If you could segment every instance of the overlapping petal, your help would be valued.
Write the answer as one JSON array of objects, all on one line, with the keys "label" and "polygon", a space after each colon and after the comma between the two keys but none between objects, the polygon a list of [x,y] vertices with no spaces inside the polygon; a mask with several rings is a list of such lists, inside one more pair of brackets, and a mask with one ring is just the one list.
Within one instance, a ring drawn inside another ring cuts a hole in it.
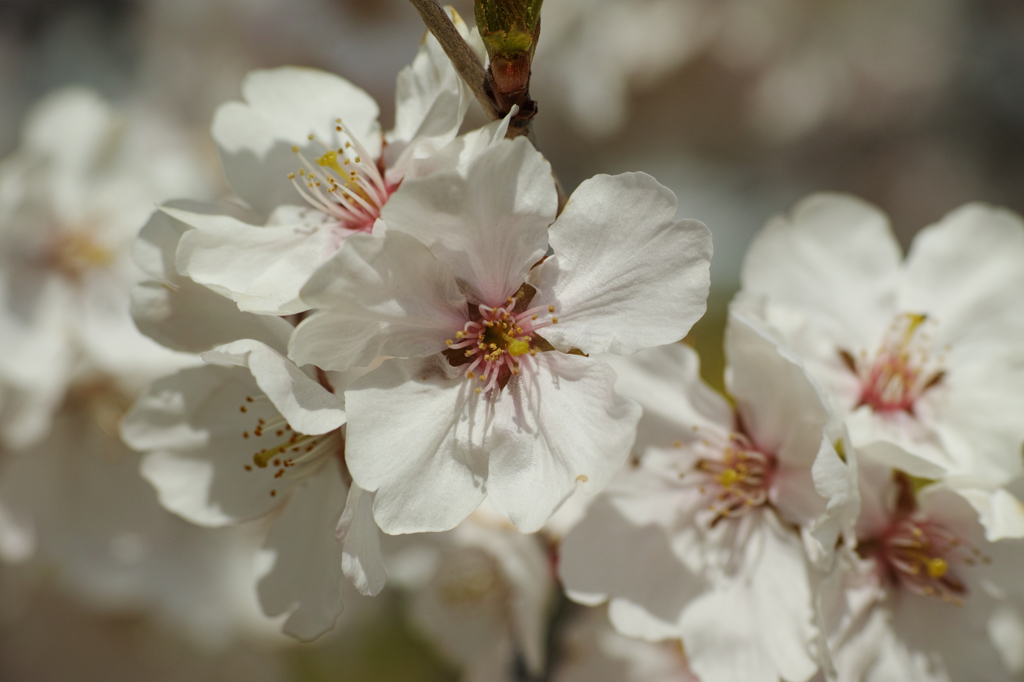
[{"label": "overlapping petal", "polygon": [[299,293],[317,267],[329,259],[352,231],[336,225],[334,220],[316,211],[290,206],[278,207],[267,226],[250,225],[227,215],[196,214],[171,208],[162,209],[170,216],[195,228],[183,234],[177,254],[177,268],[180,273],[235,301],[241,310],[270,315],[287,315],[305,311],[309,307],[299,299]]},{"label": "overlapping petal", "polygon": [[342,371],[354,366],[367,366],[378,356],[410,357],[430,355],[444,350],[446,340],[463,327],[467,318],[466,301],[447,267],[436,260],[424,246],[410,236],[389,230],[384,238],[358,234],[348,240],[343,248],[314,275],[301,294],[306,303],[321,309],[296,327],[290,343],[290,357],[300,364],[311,363],[325,369]]},{"label": "overlapping petal", "polygon": [[635,429],[642,410],[634,401],[616,394],[614,372],[603,363],[573,355],[551,352],[535,356],[517,382],[508,384],[507,392],[494,406],[488,479],[489,501],[495,510],[505,515],[523,532],[536,532],[575,488],[577,481],[598,490],[603,488],[627,458],[635,438]]},{"label": "overlapping petal", "polygon": [[289,502],[274,521],[264,545],[264,551],[272,556],[272,568],[258,583],[258,593],[264,612],[271,616],[288,613],[283,628],[284,632],[302,641],[311,641],[332,629],[342,609],[342,547],[334,539],[334,528],[345,505],[347,490],[342,480],[339,462],[332,458],[326,464],[323,474],[307,478],[296,490]]},{"label": "overlapping petal", "polygon": [[557,196],[549,164],[524,137],[511,141],[501,141],[474,159],[464,174],[452,171],[407,180],[385,205],[381,215],[390,230],[405,232],[427,245],[436,258],[448,265],[465,294],[475,303],[501,305],[521,287],[530,268],[545,255],[547,247],[547,228],[555,220]]},{"label": "overlapping petal", "polygon": [[310,160],[324,153],[323,146],[307,138],[312,134],[322,143],[337,149],[340,134],[336,130],[336,119],[341,118],[347,131],[375,158],[380,154],[382,138],[377,118],[380,113],[376,102],[365,92],[339,76],[310,68],[282,67],[275,69],[250,72],[242,83],[243,102],[232,102],[221,106],[215,114],[212,130],[228,180],[235,192],[254,209],[264,215],[269,215],[278,205],[294,203],[296,192],[286,175],[296,170],[298,162],[292,147],[297,145]]},{"label": "overlapping petal", "polygon": [[454,527],[479,506],[487,494],[489,438],[487,430],[493,417],[486,402],[475,400],[474,387],[466,381],[452,381],[462,374],[450,367],[440,354],[425,359],[389,360],[353,384],[345,393],[348,421],[346,459],[355,482],[365,490],[376,492],[373,515],[381,529],[390,534],[447,530]]},{"label": "overlapping petal", "polygon": [[710,284],[711,234],[699,221],[675,219],[678,204],[674,194],[645,173],[629,173],[616,176],[598,175],[582,183],[550,230],[550,243],[555,253],[531,274],[531,282],[554,304],[559,323],[545,331],[545,338],[562,351],[577,347],[587,353],[631,354],[639,350],[680,340],[704,313]]}]

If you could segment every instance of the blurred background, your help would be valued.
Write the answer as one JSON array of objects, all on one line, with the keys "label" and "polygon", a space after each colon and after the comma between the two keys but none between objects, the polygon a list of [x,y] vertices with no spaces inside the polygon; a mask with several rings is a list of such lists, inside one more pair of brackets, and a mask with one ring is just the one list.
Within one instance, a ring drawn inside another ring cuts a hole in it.
[{"label": "blurred background", "polygon": [[[545,0],[531,90],[541,109],[534,122],[538,143],[569,191],[591,174],[646,170],[678,194],[681,216],[701,219],[711,228],[715,244],[709,312],[691,335],[710,383],[721,386],[721,332],[726,304],[736,288],[745,247],[761,225],[811,191],[828,190],[856,193],[885,209],[905,247],[915,232],[964,202],[978,200],[1024,211],[1024,4],[1016,0]],[[464,657],[432,638],[407,591],[397,589],[371,601],[353,595],[335,633],[308,647],[286,641],[254,606],[250,560],[260,528],[201,532],[165,514],[135,472],[136,459],[109,436],[94,448],[117,454],[118,491],[132,491],[100,521],[82,521],[107,499],[85,495],[49,524],[61,541],[27,561],[0,563],[0,680],[213,680],[280,681],[469,679]],[[0,0],[0,158],[22,145],[25,116],[40,99],[64,86],[87,86],[146,125],[158,121],[192,155],[197,199],[225,195],[208,127],[216,106],[239,97],[240,82],[248,70],[290,64],[332,70],[365,89],[380,103],[384,129],[393,123],[395,74],[415,55],[424,28],[408,0]],[[91,533],[113,533],[102,557],[81,541]],[[454,0],[451,4],[472,24],[471,0]],[[77,485],[93,470],[87,463],[69,475]],[[484,122],[480,112],[472,112],[466,127]],[[551,640],[547,650],[557,660],[561,644]]]}]

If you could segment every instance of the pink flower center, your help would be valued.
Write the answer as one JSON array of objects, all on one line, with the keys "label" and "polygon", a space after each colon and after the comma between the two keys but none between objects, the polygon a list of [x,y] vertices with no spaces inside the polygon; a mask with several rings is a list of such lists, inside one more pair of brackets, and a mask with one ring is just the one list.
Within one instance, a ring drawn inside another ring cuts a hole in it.
[{"label": "pink flower center", "polygon": [[868,363],[864,357],[860,362],[846,351],[840,351],[840,355],[847,367],[860,378],[862,386],[858,406],[868,405],[876,412],[893,412],[904,411],[914,415],[914,405],[923,393],[940,382],[945,373],[936,368],[929,353],[931,340],[926,323],[928,317],[924,314],[906,313],[896,317],[872,363]]},{"label": "pink flower center", "polygon": [[714,451],[713,455],[702,457],[696,461],[691,471],[684,474],[687,478],[692,476],[699,487],[699,492],[707,498],[708,510],[714,514],[709,526],[714,526],[724,518],[735,518],[769,502],[769,490],[776,467],[775,458],[756,449],[747,437],[741,434],[731,433],[727,444],[716,446],[706,439],[701,441],[701,445]]},{"label": "pink flower center", "polygon": [[979,562],[988,563],[992,561],[976,548],[970,546],[942,525],[928,520],[904,517],[895,520],[877,541],[865,543],[863,551],[873,555],[884,572],[893,583],[919,595],[936,597],[945,602],[962,606],[968,590],[952,569],[956,565],[974,566]]},{"label": "pink flower center", "polygon": [[445,355],[453,366],[467,365],[465,375],[467,379],[480,381],[481,385],[476,388],[476,393],[487,393],[496,388],[500,391],[512,377],[520,374],[521,362],[553,347],[536,332],[558,322],[553,304],[527,308],[536,290],[525,283],[516,296],[509,297],[503,306],[493,307],[482,304],[470,307],[470,319],[455,335],[455,339],[447,339]]},{"label": "pink flower center", "polygon": [[340,225],[349,230],[369,232],[378,218],[385,203],[398,186],[388,186],[380,169],[355,136],[346,131],[340,119],[336,119],[337,147],[331,147],[310,135],[309,140],[319,142],[326,152],[312,163],[305,157],[297,146],[292,147],[304,166],[288,176],[302,197],[314,208],[337,219]]}]

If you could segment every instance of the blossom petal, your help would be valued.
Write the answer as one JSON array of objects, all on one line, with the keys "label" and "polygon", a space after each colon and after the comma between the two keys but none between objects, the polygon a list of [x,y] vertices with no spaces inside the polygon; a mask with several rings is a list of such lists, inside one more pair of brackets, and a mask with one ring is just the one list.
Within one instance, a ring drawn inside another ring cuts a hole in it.
[{"label": "blossom petal", "polygon": [[426,177],[408,179],[383,208],[382,215],[389,229],[405,232],[427,245],[437,258],[449,266],[466,294],[475,304],[500,305],[521,287],[530,268],[545,255],[547,247],[547,229],[556,216],[557,196],[549,164],[525,138],[500,142],[473,160],[465,174],[452,171],[432,174]]},{"label": "blossom petal", "polygon": [[599,490],[604,487],[624,462],[634,441],[641,408],[634,401],[614,393],[615,374],[607,365],[591,359],[555,352],[539,353],[523,366],[523,372],[508,384],[506,393],[496,402],[488,481],[489,501],[496,511],[505,515],[523,532],[537,532],[580,482]]},{"label": "blossom petal", "polygon": [[260,418],[268,421],[278,414],[268,400],[255,401],[262,394],[251,373],[242,367],[207,366],[187,369],[156,382],[137,400],[122,422],[122,437],[131,448],[147,453],[141,463],[141,474],[156,488],[162,505],[169,510],[196,524],[215,527],[264,516],[278,505],[298,480],[293,477],[275,478],[274,467],[259,468],[252,457],[262,448],[252,433]]},{"label": "blossom petal", "polygon": [[273,553],[273,567],[258,583],[258,592],[262,608],[271,617],[289,613],[282,630],[303,642],[311,641],[332,629],[342,609],[342,547],[335,541],[333,532],[345,503],[347,491],[341,476],[340,464],[331,457],[318,474],[309,478],[297,488],[280,515],[274,520],[264,546],[264,551]]},{"label": "blossom petal", "polygon": [[667,447],[677,441],[687,441],[693,432],[693,426],[707,426],[712,424],[726,432],[731,432],[736,430],[734,411],[725,398],[701,381],[699,356],[692,348],[681,343],[673,343],[642,351],[625,357],[609,354],[600,357],[617,373],[616,391],[637,401],[644,410],[638,430],[636,450],[641,453],[650,446]]},{"label": "blossom petal", "polygon": [[736,398],[741,419],[749,436],[762,451],[778,455],[781,464],[800,466],[809,470],[818,453],[824,431],[830,420],[830,415],[822,397],[805,372],[799,359],[775,341],[750,318],[734,312],[729,315],[725,344],[728,361],[727,382],[730,391]]},{"label": "blossom petal", "polygon": [[345,506],[336,528],[336,538],[342,547],[342,570],[345,576],[350,579],[361,594],[372,596],[377,595],[386,584],[387,576],[380,545],[380,531],[373,517],[374,493],[367,492],[354,483],[350,487]]},{"label": "blossom petal", "polygon": [[664,639],[668,633],[660,634],[650,621],[675,624],[688,603],[707,588],[705,580],[688,569],[673,552],[666,529],[660,525],[651,524],[639,526],[629,519],[606,498],[600,497],[591,505],[586,517],[569,532],[560,547],[558,571],[568,594],[576,602],[594,606],[613,596],[615,602],[627,602],[646,612],[646,616],[624,609],[615,625],[633,635],[652,640]]},{"label": "blossom petal", "polygon": [[744,293],[768,297],[770,302],[799,308],[838,327],[844,340],[856,348],[872,348],[891,321],[898,275],[901,265],[901,250],[890,229],[887,217],[874,206],[850,196],[834,194],[816,194],[800,202],[789,217],[778,217],[771,221],[752,242],[744,261],[741,278]]},{"label": "blossom petal", "polygon": [[642,349],[681,340],[705,311],[710,282],[711,234],[702,223],[692,220],[676,221],[677,201],[674,194],[645,173],[629,173],[616,176],[599,175],[583,182],[573,194],[561,215],[550,229],[550,242],[555,253],[530,274],[539,291],[551,297],[559,323],[546,329],[543,336],[559,349],[578,348],[588,353],[630,354]]},{"label": "blossom petal", "polygon": [[341,397],[329,391],[301,370],[293,363],[275,350],[260,342],[252,340],[242,340],[219,347],[202,355],[203,359],[211,363],[246,367],[252,374],[260,389],[296,431],[309,435],[323,434],[338,428],[345,423],[344,403]]},{"label": "blossom petal", "polygon": [[322,309],[301,323],[295,330],[290,345],[290,356],[299,364],[314,364],[322,368],[341,371],[354,366],[367,366],[378,356],[406,357],[431,355],[444,350],[446,340],[462,329],[467,319],[466,301],[447,267],[436,260],[424,246],[407,235],[389,230],[384,238],[368,235],[354,235],[337,254],[316,272],[302,292],[302,297],[308,304]]},{"label": "blossom petal", "polygon": [[780,680],[808,681],[818,668],[810,649],[816,637],[808,572],[799,536],[778,522],[768,511],[759,532],[745,543],[743,578],[708,592],[688,607],[680,623],[683,641],[691,667],[698,677],[706,682],[776,682]]},{"label": "blossom petal", "polygon": [[344,394],[350,420],[347,432],[346,459],[355,482],[365,490],[376,491],[373,515],[383,532],[393,534],[447,530],[454,527],[480,505],[486,495],[487,464],[485,436],[490,416],[483,401],[470,400],[474,388],[439,355],[423,359],[389,360],[353,384]]},{"label": "blossom petal", "polygon": [[263,215],[268,215],[278,205],[295,203],[296,191],[286,176],[301,165],[291,146],[298,146],[308,160],[315,159],[325,152],[321,145],[308,139],[309,134],[315,135],[318,141],[337,149],[341,136],[336,130],[336,119],[341,118],[345,126],[374,159],[380,154],[381,142],[377,105],[367,93],[339,76],[309,68],[283,67],[275,69],[249,72],[242,84],[243,102],[233,102],[220,106],[214,117],[212,131],[229,182],[237,194]]},{"label": "blossom petal", "polygon": [[980,521],[986,530],[986,538],[992,542],[1007,538],[1024,538],[1024,476],[1006,488],[987,489],[979,488],[957,488],[957,492],[965,498],[978,512]]},{"label": "blossom petal", "polygon": [[291,224],[274,226],[257,226],[244,223],[230,216],[195,214],[171,208],[163,209],[171,216],[195,228],[183,234],[177,254],[177,268],[180,273],[235,301],[241,310],[268,315],[289,315],[309,309],[299,298],[299,292],[317,267],[334,254],[350,231],[338,227],[323,214],[312,210],[303,211],[293,207],[287,207],[294,220]]},{"label": "blossom petal", "polygon": [[[384,151],[387,169],[399,177],[391,179],[400,180],[410,160],[427,156],[455,138],[467,111],[472,95],[467,86],[457,74],[440,44],[428,31],[412,63],[401,70],[396,79],[395,127],[386,136],[388,144]],[[447,11],[459,33],[467,37],[470,29],[452,7],[446,7]]]},{"label": "blossom petal", "polygon": [[910,311],[928,312],[940,322],[934,342],[937,348],[968,337],[983,343],[999,343],[1019,346],[1019,340],[1024,337],[1024,301],[1019,294],[1024,288],[1024,221],[1012,212],[979,204],[969,204],[952,212],[936,224],[922,230],[915,238],[907,257],[906,274],[901,291],[901,307]]},{"label": "blossom petal", "polygon": [[[194,353],[209,350],[216,346],[243,338],[256,339],[280,349],[284,349],[292,328],[288,323],[275,317],[254,315],[241,312],[231,300],[179,274],[174,266],[180,237],[191,228],[162,211],[155,211],[143,228],[133,248],[133,258],[153,280],[140,283],[131,291],[131,313],[136,325],[141,332],[166,347],[175,350]],[[203,207],[191,202],[176,202],[171,206],[196,211],[220,211],[220,207]]]}]

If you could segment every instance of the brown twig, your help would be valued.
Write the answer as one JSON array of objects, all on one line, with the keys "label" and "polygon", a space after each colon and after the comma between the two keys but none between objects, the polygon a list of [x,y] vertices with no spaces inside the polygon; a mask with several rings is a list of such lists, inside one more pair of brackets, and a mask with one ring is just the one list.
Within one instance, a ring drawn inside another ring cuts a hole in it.
[{"label": "brown twig", "polygon": [[[416,8],[429,31],[439,42],[459,76],[470,88],[486,114],[492,121],[505,117],[511,108],[511,104],[504,110],[495,97],[492,87],[492,75],[487,72],[467,42],[463,39],[447,14],[436,0],[410,0],[411,4]],[[506,137],[512,138],[525,134],[536,147],[538,147],[532,131],[532,118],[536,112],[536,105],[529,99],[527,87],[525,100],[529,103],[529,110],[520,112],[510,123]],[[558,197],[558,213],[560,214],[568,199],[557,176],[553,171]]]},{"label": "brown twig", "polygon": [[434,35],[451,61],[454,68],[465,83],[470,87],[487,116],[493,121],[505,116],[498,109],[496,102],[486,88],[487,74],[476,55],[468,44],[462,37],[446,13],[436,0],[410,0],[411,4],[417,9],[429,31]]}]

